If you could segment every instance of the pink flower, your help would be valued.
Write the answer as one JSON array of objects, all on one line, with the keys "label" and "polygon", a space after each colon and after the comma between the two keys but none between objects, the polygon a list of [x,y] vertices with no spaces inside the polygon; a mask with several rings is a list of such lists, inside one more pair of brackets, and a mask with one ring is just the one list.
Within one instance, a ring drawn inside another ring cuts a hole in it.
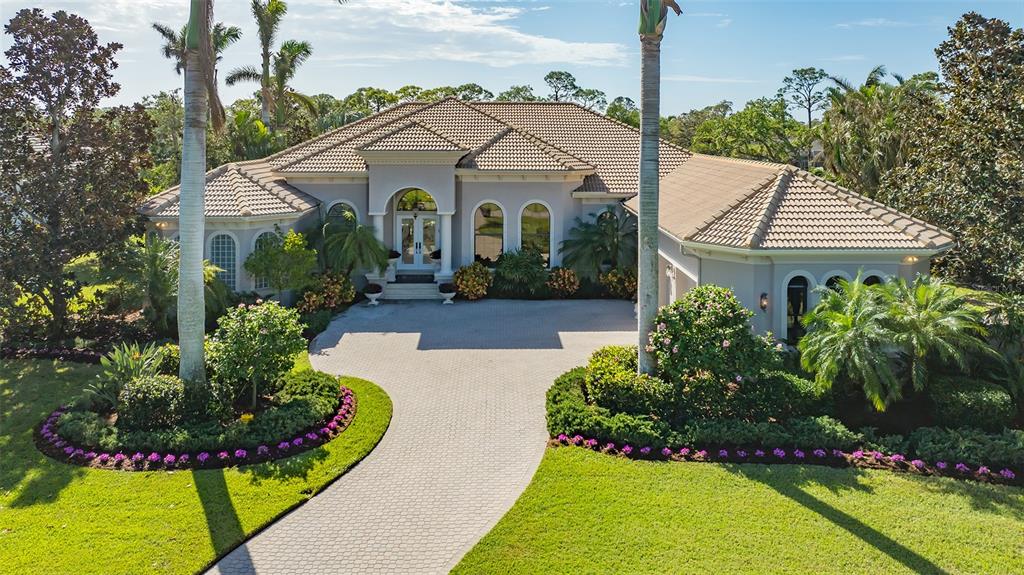
[{"label": "pink flower", "polygon": [[245,459],[248,455],[246,450],[242,449],[237,449],[234,453],[235,458],[238,459]]},{"label": "pink flower", "polygon": [[961,473],[966,473],[970,471],[969,467],[963,463],[957,463],[955,467],[956,470]]},{"label": "pink flower", "polygon": [[605,450],[610,451],[615,449],[615,444],[611,442],[608,442],[604,447]]},{"label": "pink flower", "polygon": [[168,466],[174,465],[176,463],[177,459],[173,454],[166,454],[163,459],[163,463]]},{"label": "pink flower", "polygon": [[110,455],[107,453],[103,453],[99,455],[99,460],[101,463],[105,463],[110,459]]},{"label": "pink flower", "polygon": [[142,453],[138,452],[136,452],[130,459],[134,462],[138,462],[142,461],[145,457]]},{"label": "pink flower", "polygon": [[857,450],[851,453],[851,457],[858,460],[864,458],[864,452],[861,450]]},{"label": "pink flower", "polygon": [[570,440],[570,442],[574,445],[578,445],[583,441],[583,437],[582,436],[577,434],[573,436]]},{"label": "pink flower", "polygon": [[706,458],[707,454],[707,450],[700,450],[696,452],[695,451],[695,456],[701,458]]},{"label": "pink flower", "polygon": [[690,454],[691,450],[686,447],[682,447],[684,448],[680,448],[679,453],[680,455],[685,457],[686,456]]},{"label": "pink flower", "polygon": [[217,454],[218,459],[223,460],[227,460],[230,456],[230,454],[226,451],[222,451]]},{"label": "pink flower", "polygon": [[152,452],[146,459],[150,462],[159,462],[161,458],[159,454],[155,452]]},{"label": "pink flower", "polygon": [[598,443],[598,440],[593,438],[592,438],[585,440],[584,444],[586,447],[591,448],[595,447]]},{"label": "pink flower", "polygon": [[918,469],[921,469],[925,467],[925,462],[919,459],[914,459],[909,463],[913,466]]},{"label": "pink flower", "polygon": [[113,458],[115,463],[120,463],[124,461],[127,457],[124,453],[120,452],[116,453]]},{"label": "pink flower", "polygon": [[672,455],[672,451],[669,447],[666,447],[662,448],[661,453],[663,456],[667,457]]},{"label": "pink flower", "polygon": [[980,475],[986,475],[990,473],[990,469],[983,465],[978,468],[977,473]]},{"label": "pink flower", "polygon": [[905,457],[901,454],[895,454],[890,457],[891,461],[896,462],[901,462],[905,461]]},{"label": "pink flower", "polygon": [[724,348],[729,348],[731,344],[729,340],[728,339],[724,339],[726,340],[723,340],[721,346]]},{"label": "pink flower", "polygon": [[632,451],[633,450],[632,446],[631,446],[627,444],[622,447],[621,452],[626,455],[629,455]]}]

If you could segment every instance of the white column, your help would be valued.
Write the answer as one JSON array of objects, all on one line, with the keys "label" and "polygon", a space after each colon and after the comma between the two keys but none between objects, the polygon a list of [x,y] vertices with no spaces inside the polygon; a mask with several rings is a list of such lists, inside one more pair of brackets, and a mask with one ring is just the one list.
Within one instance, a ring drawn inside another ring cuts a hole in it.
[{"label": "white column", "polygon": [[374,234],[377,239],[383,243],[384,243],[384,214],[372,214],[373,222]]},{"label": "white column", "polygon": [[441,241],[441,267],[440,274],[450,280],[452,273],[452,214],[441,214],[441,223],[440,227]]}]

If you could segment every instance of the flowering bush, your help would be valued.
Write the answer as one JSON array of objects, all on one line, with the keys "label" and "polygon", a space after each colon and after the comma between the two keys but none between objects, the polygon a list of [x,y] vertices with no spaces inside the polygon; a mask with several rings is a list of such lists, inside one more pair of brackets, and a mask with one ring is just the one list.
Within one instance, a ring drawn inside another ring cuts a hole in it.
[{"label": "flowering bush", "polygon": [[469,300],[474,300],[479,299],[485,296],[493,281],[493,277],[490,271],[480,262],[475,262],[467,266],[464,266],[455,272],[453,281],[457,288],[459,294]]},{"label": "flowering bush", "polygon": [[307,314],[323,310],[338,311],[343,305],[351,303],[355,299],[356,293],[355,287],[347,276],[335,273],[324,273],[317,278],[309,289],[305,291],[296,305],[296,309],[301,313]]},{"label": "flowering bush", "polygon": [[274,301],[255,305],[240,304],[220,319],[220,326],[211,341],[209,348],[209,362],[213,368],[215,378],[230,389],[232,401],[237,401],[244,390],[251,390],[251,405],[256,406],[260,390],[266,393],[274,393],[280,378],[293,364],[295,354],[306,348],[306,342],[302,335],[302,326],[296,312],[282,307]]},{"label": "flowering bush", "polygon": [[637,276],[635,270],[625,270],[616,268],[607,272],[599,274],[598,279],[599,283],[606,289],[611,296],[616,298],[632,300],[636,298],[637,290]]},{"label": "flowering bush", "polygon": [[580,282],[576,272],[571,269],[556,267],[550,271],[546,284],[547,288],[551,291],[552,295],[557,298],[568,298],[575,294],[580,288]]}]

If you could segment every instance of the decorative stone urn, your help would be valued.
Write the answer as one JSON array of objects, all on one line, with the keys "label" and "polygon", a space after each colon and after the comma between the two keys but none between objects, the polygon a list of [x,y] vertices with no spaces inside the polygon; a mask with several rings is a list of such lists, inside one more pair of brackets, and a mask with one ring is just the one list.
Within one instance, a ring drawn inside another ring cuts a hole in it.
[{"label": "decorative stone urn", "polygon": [[453,304],[453,300],[456,294],[457,290],[453,284],[449,283],[444,283],[439,286],[439,291],[441,295],[444,299],[443,304],[448,305]]}]

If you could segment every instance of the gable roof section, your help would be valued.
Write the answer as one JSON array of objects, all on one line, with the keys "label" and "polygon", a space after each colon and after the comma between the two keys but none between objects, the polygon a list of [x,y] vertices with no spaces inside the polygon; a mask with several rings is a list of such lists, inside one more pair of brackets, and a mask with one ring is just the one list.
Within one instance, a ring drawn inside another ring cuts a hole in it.
[{"label": "gable roof section", "polygon": [[[660,227],[680,240],[712,246],[756,250],[811,249],[859,250],[870,249],[929,249],[937,251],[950,247],[954,240],[947,232],[791,166],[696,154],[661,181],[659,209]],[[632,211],[637,211],[638,200],[634,197],[626,204]]]},{"label": "gable roof section", "polygon": [[468,150],[459,143],[416,121],[411,121],[395,129],[360,146],[357,150],[366,151],[451,151]]},{"label": "gable roof section", "polygon": [[496,136],[467,156],[458,164],[458,168],[486,171],[520,170],[527,171],[553,171],[594,170],[592,166],[570,154],[530,134],[508,127],[501,131]]},{"label": "gable roof section", "polygon": [[[205,217],[252,217],[299,214],[319,205],[319,201],[287,183],[283,177],[275,176],[270,166],[261,160],[226,165],[207,172],[204,211]],[[175,186],[151,198],[141,206],[140,212],[149,217],[161,217],[177,218],[179,214],[180,186]]]}]

